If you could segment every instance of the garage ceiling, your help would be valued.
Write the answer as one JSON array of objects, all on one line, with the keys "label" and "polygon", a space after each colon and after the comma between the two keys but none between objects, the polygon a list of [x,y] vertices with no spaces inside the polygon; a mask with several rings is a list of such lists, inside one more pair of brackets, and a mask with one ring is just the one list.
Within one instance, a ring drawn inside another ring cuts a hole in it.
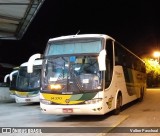
[{"label": "garage ceiling", "polygon": [[35,16],[38,11],[42,5],[45,0],[0,0],[0,39],[13,39],[17,40],[21,39],[24,34]]}]

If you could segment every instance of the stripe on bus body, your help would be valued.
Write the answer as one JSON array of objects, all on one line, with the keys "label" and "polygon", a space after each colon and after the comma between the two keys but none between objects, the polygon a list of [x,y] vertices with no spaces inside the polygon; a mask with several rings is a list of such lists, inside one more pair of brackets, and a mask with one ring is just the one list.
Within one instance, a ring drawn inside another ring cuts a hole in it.
[{"label": "stripe on bus body", "polygon": [[82,103],[87,100],[89,100],[93,98],[94,98],[97,93],[98,92],[94,93],[96,92],[92,93],[88,93],[80,94],[53,94],[41,93],[44,98],[45,99],[50,101],[54,103],[61,104],[77,104]]},{"label": "stripe on bus body", "polygon": [[39,93],[39,91],[35,91],[27,92],[15,91],[15,94],[19,96],[26,97],[34,95]]}]

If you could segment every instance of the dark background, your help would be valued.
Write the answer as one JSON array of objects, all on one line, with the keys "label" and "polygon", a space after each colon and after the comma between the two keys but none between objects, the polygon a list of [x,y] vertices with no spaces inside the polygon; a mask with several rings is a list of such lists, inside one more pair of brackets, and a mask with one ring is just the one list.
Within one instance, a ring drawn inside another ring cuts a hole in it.
[{"label": "dark background", "polygon": [[21,40],[0,40],[0,62],[13,64],[18,65],[28,60],[31,55],[37,53],[43,53],[45,49],[48,39],[51,38],[64,35],[71,35],[75,34],[80,30],[80,34],[93,33],[97,34],[98,33],[110,35],[122,44],[128,48],[140,57],[147,54],[151,55],[152,51],[159,48],[160,28],[160,10],[158,1],[134,0],[95,0],[97,1],[89,0],[46,0],[36,16],[29,27],[27,31]]}]

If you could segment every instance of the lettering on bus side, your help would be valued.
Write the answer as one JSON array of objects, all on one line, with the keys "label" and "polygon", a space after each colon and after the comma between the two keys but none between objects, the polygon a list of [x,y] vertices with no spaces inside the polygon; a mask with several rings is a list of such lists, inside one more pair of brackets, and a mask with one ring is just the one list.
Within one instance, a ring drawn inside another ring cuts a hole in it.
[{"label": "lettering on bus side", "polygon": [[142,80],[142,75],[138,73],[136,77],[138,80]]},{"label": "lettering on bus side", "polygon": [[117,71],[115,71],[115,75],[118,77],[122,77],[122,73]]}]

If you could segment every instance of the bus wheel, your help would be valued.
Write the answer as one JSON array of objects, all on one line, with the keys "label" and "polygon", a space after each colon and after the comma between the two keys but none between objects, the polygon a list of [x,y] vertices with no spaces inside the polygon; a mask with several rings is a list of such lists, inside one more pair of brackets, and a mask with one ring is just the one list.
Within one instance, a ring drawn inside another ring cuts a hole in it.
[{"label": "bus wheel", "polygon": [[116,109],[114,110],[114,114],[117,115],[120,113],[122,104],[122,95],[120,94],[118,94],[116,102]]},{"label": "bus wheel", "polygon": [[144,97],[144,90],[142,88],[140,92],[140,97],[138,99],[139,102],[142,102]]}]

